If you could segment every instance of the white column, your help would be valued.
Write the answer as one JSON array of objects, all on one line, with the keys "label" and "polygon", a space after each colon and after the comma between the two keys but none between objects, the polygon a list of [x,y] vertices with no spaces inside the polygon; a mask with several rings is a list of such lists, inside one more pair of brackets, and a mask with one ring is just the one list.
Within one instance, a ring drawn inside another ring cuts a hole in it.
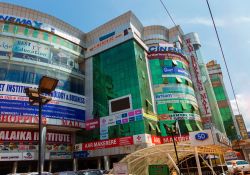
[{"label": "white column", "polygon": [[106,170],[110,170],[110,158],[107,154],[105,157],[104,155],[104,169]]},{"label": "white column", "polygon": [[202,173],[200,163],[198,154],[197,147],[195,147],[195,155],[196,163],[198,171],[198,175],[202,175]]},{"label": "white column", "polygon": [[48,171],[51,172],[52,170],[52,160],[49,161],[49,166]]},{"label": "white column", "polygon": [[101,169],[101,157],[98,157],[97,164],[97,168],[100,169]]},{"label": "white column", "polygon": [[75,158],[73,160],[73,171],[77,171],[78,169],[78,160],[79,159]]},{"label": "white column", "polygon": [[46,147],[45,149],[46,145],[46,132],[47,134],[46,126],[43,126],[42,129],[42,138],[41,153],[42,153],[41,156],[41,161],[42,159],[41,164],[41,172],[45,171],[44,170],[44,166],[45,156]]},{"label": "white column", "polygon": [[14,163],[13,161],[12,173],[15,174],[16,174],[18,165],[18,162],[16,160]]}]

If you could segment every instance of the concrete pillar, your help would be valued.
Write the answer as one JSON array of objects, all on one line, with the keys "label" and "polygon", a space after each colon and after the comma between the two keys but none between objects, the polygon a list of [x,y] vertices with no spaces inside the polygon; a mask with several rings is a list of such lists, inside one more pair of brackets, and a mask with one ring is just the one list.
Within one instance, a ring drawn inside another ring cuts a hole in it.
[{"label": "concrete pillar", "polygon": [[101,165],[102,165],[101,161],[101,157],[98,157],[97,162],[97,169],[101,169]]},{"label": "concrete pillar", "polygon": [[46,147],[45,149],[46,143],[46,136],[47,130],[45,126],[42,126],[42,137],[41,150],[41,154],[42,152],[41,157],[41,172],[45,171],[44,170],[44,166],[45,156]]},{"label": "concrete pillar", "polygon": [[18,162],[16,160],[14,163],[13,161],[12,173],[15,174],[16,174],[18,165]]},{"label": "concrete pillar", "polygon": [[202,173],[200,163],[198,154],[197,147],[195,147],[195,155],[196,163],[198,171],[198,175],[202,175]]},{"label": "concrete pillar", "polygon": [[105,157],[104,155],[104,169],[108,171],[110,170],[110,158],[107,154]]},{"label": "concrete pillar", "polygon": [[78,160],[79,159],[75,158],[73,160],[73,171],[77,171],[78,169]]},{"label": "concrete pillar", "polygon": [[50,159],[49,164],[48,172],[52,172],[52,159],[51,161]]}]

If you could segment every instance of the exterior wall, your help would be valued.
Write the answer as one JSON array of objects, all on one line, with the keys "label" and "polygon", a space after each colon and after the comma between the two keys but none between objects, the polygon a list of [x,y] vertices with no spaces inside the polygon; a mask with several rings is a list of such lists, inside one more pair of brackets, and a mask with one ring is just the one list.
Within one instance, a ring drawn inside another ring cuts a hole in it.
[{"label": "exterior wall", "polygon": [[[25,87],[37,87],[42,76],[45,75],[57,78],[59,82],[56,90],[51,95],[53,100],[48,104],[43,106],[42,112],[43,122],[46,129],[46,160],[67,159],[71,159],[74,142],[74,131],[84,127],[85,116],[84,75],[84,55],[81,39],[84,33],[61,21],[48,15],[32,10],[0,2],[0,104],[0,161],[37,160],[38,140],[37,126],[38,120],[38,106],[30,106],[24,91]],[[14,158],[7,156],[11,154]]]},{"label": "exterior wall", "polygon": [[222,118],[223,122],[226,127],[225,128],[228,138],[232,140],[236,140],[239,139],[239,135],[240,135],[237,124],[236,125],[232,109],[230,103],[225,87],[223,80],[223,77],[220,65],[218,64],[213,60],[206,64],[215,95],[218,105]]},{"label": "exterior wall", "polygon": [[238,125],[242,140],[243,139],[248,139],[248,135],[246,126],[245,125],[244,119],[243,119],[242,115],[235,115],[236,121],[237,121],[237,125]]}]

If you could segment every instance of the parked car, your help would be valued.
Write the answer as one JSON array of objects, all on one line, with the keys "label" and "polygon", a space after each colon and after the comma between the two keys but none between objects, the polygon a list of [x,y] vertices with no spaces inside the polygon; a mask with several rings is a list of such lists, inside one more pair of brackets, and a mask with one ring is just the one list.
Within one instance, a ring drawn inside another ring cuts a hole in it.
[{"label": "parked car", "polygon": [[77,174],[78,175],[103,175],[103,174],[102,170],[96,169],[89,169],[87,170],[81,170],[76,172]]},{"label": "parked car", "polygon": [[[29,172],[31,173],[27,173],[27,175],[39,175],[39,173],[37,172]],[[52,173],[48,172],[43,172],[40,174],[45,175],[52,175]]]},{"label": "parked car", "polygon": [[77,173],[73,171],[65,171],[63,172],[58,172],[52,174],[54,175],[77,175]]},{"label": "parked car", "polygon": [[232,173],[245,172],[250,172],[250,164],[245,160],[230,160],[232,161],[227,161],[226,163],[228,168],[228,172]]}]

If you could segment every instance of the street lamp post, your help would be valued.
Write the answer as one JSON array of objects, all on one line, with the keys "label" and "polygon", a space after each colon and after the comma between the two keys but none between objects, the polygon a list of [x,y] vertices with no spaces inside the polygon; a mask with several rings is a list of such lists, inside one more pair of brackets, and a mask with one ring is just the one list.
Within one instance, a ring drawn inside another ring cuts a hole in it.
[{"label": "street lamp post", "polygon": [[43,94],[51,94],[52,91],[54,91],[57,85],[58,81],[57,79],[45,76],[43,76],[40,80],[38,88],[25,88],[25,92],[28,97],[29,97],[29,101],[30,105],[38,105],[39,107],[39,111],[38,115],[39,121],[39,141],[38,152],[39,150],[38,157],[38,171],[39,175],[41,175],[42,170],[43,172],[44,160],[44,156],[41,156],[45,153],[42,153],[42,128],[43,130],[42,123],[42,106],[46,104],[53,99],[51,97],[42,95]]},{"label": "street lamp post", "polygon": [[177,129],[173,124],[171,129],[168,125],[167,127],[167,124],[164,124],[164,127],[166,131],[166,133],[171,135],[172,141],[174,145],[175,152],[177,161],[177,166],[179,169],[179,174],[181,174],[180,171],[179,164],[180,162],[179,161],[178,154],[176,146],[176,143],[174,138],[174,134],[178,133]]}]

